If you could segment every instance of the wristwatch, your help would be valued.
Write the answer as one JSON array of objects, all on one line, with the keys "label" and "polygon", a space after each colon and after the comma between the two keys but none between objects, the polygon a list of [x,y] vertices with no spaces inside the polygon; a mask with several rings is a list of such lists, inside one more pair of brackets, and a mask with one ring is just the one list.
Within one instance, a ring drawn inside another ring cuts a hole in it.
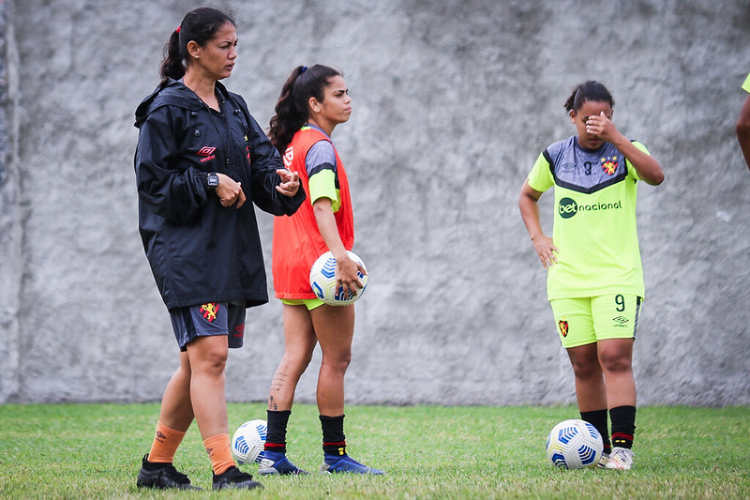
[{"label": "wristwatch", "polygon": [[207,174],[207,185],[209,189],[213,191],[219,184],[219,178],[217,173],[213,172]]}]

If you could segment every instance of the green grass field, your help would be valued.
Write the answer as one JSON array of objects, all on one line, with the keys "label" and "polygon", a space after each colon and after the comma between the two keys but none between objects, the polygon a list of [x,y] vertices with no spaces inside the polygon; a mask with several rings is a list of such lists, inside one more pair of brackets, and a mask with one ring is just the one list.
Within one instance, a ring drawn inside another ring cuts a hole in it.
[{"label": "green grass field", "polygon": [[[312,474],[300,477],[263,477],[264,490],[257,492],[159,492],[138,490],[134,484],[142,455],[148,451],[158,412],[158,404],[67,404],[63,405],[0,405],[0,498],[180,498],[187,497],[328,499],[341,498],[371,498],[440,499],[495,498],[586,499],[590,498],[641,499],[746,499],[750,498],[750,407],[714,409],[675,407],[648,407],[639,409],[635,468],[628,472],[601,470],[558,470],[547,461],[544,450],[547,433],[557,421],[578,416],[573,407],[373,407],[351,406],[347,409],[346,430],[350,455],[370,465],[387,470],[388,475],[371,477]],[[320,432],[315,405],[296,405],[289,427],[289,456],[300,467],[316,473],[321,461]],[[211,473],[196,425],[189,430],[174,464],[190,476],[194,485],[211,490]],[[229,404],[229,418],[232,431],[244,421],[265,416],[265,404]],[[254,474],[256,467],[242,466],[243,470]]]}]

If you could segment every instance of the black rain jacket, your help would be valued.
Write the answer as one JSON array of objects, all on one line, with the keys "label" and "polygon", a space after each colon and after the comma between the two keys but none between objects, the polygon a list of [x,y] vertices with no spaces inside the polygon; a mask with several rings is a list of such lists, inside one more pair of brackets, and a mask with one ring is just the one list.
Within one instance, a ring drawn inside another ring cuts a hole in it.
[{"label": "black rain jacket", "polygon": [[[139,227],[145,251],[159,290],[168,309],[224,301],[244,301],[247,308],[268,302],[266,277],[259,233],[253,204],[272,215],[292,215],[306,198],[301,186],[295,197],[285,197],[274,189],[281,182],[276,170],[284,167],[280,156],[249,112],[243,97],[230,92],[220,83],[215,84],[223,113],[214,112],[181,82],[172,79],[160,86],[137,107],[135,125],[140,131],[134,162],[139,198]],[[241,184],[247,201],[241,208],[221,206],[219,198],[208,189],[206,181],[208,172],[224,173]]]}]

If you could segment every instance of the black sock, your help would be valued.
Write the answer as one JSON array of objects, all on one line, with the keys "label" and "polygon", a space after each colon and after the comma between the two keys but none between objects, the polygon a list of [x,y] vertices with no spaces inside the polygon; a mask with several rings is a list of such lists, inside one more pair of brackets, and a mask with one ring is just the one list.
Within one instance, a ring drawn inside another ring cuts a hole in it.
[{"label": "black sock", "polygon": [[267,435],[264,450],[283,453],[286,453],[286,436],[288,421],[291,414],[291,410],[281,411],[277,411],[267,410]]},{"label": "black sock", "polygon": [[334,455],[341,456],[346,455],[346,446],[345,437],[343,429],[343,423],[345,415],[332,417],[320,415],[323,437],[323,450],[326,455]]},{"label": "black sock", "polygon": [[145,470],[152,471],[161,469],[165,467],[166,466],[171,465],[171,463],[167,463],[149,462],[146,455],[146,459],[142,462],[142,466]]},{"label": "black sock", "polygon": [[581,419],[592,424],[601,435],[603,442],[603,452],[609,454],[611,451],[611,445],[609,437],[609,432],[607,419],[608,415],[608,411],[605,409],[597,410],[585,412],[580,412]]},{"label": "black sock", "polygon": [[609,410],[612,427],[612,443],[614,447],[631,448],[633,442],[636,425],[635,427],[636,406],[618,406]]}]

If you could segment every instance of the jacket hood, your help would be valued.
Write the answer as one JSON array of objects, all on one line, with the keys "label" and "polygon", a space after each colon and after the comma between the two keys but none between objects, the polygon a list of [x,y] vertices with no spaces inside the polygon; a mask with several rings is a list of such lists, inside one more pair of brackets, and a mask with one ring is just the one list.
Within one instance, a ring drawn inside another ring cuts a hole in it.
[{"label": "jacket hood", "polygon": [[[162,106],[169,105],[177,106],[192,111],[196,111],[202,108],[204,105],[197,95],[180,81],[169,78],[166,82],[159,84],[152,93],[148,96],[140,103],[135,112],[135,121],[134,126],[138,128],[146,120],[150,113]],[[229,93],[226,89],[220,82],[216,82],[216,87],[224,96],[229,97]]]}]

